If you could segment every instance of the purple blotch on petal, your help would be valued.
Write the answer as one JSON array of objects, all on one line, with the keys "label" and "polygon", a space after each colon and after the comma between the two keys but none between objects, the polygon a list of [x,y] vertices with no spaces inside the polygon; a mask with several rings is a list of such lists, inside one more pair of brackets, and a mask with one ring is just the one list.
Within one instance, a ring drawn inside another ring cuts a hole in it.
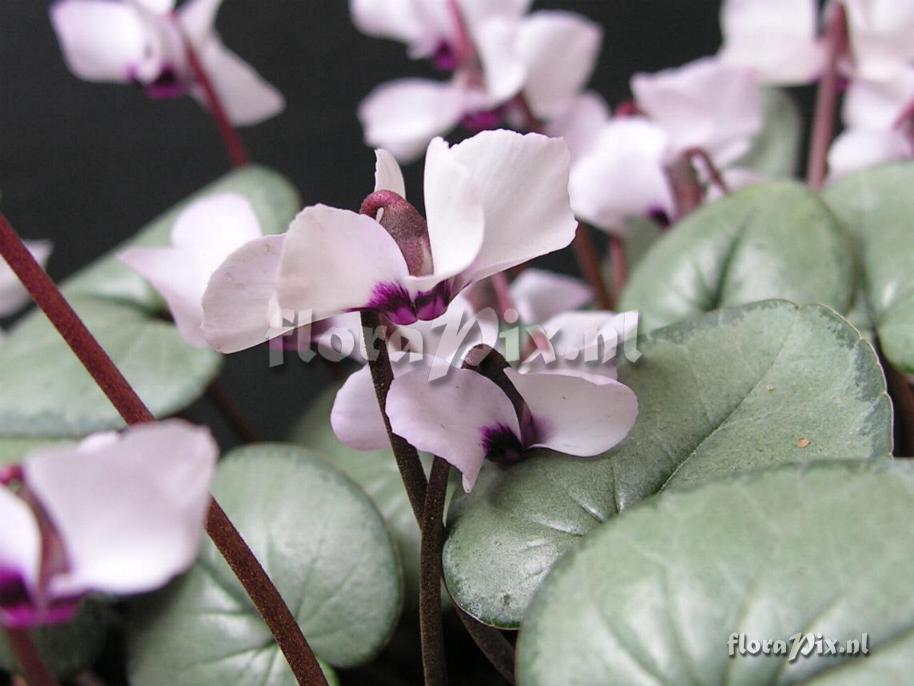
[{"label": "purple blotch on petal", "polygon": [[498,464],[507,465],[515,464],[523,460],[523,446],[520,440],[512,430],[506,425],[500,423],[495,425],[483,427],[481,431],[481,443],[487,459]]},{"label": "purple blotch on petal", "polygon": [[379,283],[374,287],[371,298],[364,309],[374,309],[386,315],[391,322],[397,325],[408,325],[416,322],[417,318],[412,299],[407,291],[402,285],[395,283]]},{"label": "purple blotch on petal", "polygon": [[451,298],[450,291],[450,284],[445,281],[435,286],[432,290],[419,293],[415,299],[415,308],[419,319],[426,321],[434,320],[443,315],[446,311]]},{"label": "purple blotch on petal", "polygon": [[500,127],[504,120],[504,111],[501,107],[496,109],[476,112],[465,115],[461,122],[462,126],[469,131],[473,133],[496,129]]}]

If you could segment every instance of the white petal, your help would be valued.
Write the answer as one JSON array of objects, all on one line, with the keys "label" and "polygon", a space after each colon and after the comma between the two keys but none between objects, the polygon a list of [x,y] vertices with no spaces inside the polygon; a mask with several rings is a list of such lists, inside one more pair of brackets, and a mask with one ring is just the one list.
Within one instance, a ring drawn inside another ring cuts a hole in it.
[{"label": "white petal", "polygon": [[23,466],[25,483],[43,505],[58,530],[67,553],[69,570],[51,579],[50,590],[57,598],[93,590],[121,594],[151,591],[188,568],[195,559],[210,498],[208,490],[215,466],[218,448],[209,431],[176,419],[128,428],[116,443],[85,445],[78,448],[40,450],[28,456]]},{"label": "white petal", "polygon": [[877,78],[854,78],[850,83],[846,93],[842,114],[846,126],[874,129],[889,129],[893,127],[914,98],[914,68],[908,65],[900,65]]},{"label": "white petal", "polygon": [[376,157],[375,174],[375,191],[386,190],[392,191],[406,199],[405,182],[400,168],[396,160],[388,151],[378,148],[375,152]]},{"label": "white petal", "polygon": [[411,45],[420,42],[432,27],[427,24],[419,2],[415,0],[350,0],[349,6],[352,20],[357,29],[366,35],[397,40]]},{"label": "white petal", "polygon": [[494,348],[498,342],[499,324],[497,313],[491,309],[477,313],[463,291],[453,298],[444,314],[434,320],[418,321],[406,328],[412,330],[422,340],[420,352],[428,358],[426,362],[429,367],[431,379],[435,379],[448,372],[448,366],[459,366],[467,352],[476,345],[484,344]]},{"label": "white petal", "polygon": [[550,136],[564,138],[571,154],[572,164],[574,164],[593,149],[604,127],[608,124],[610,117],[610,109],[603,97],[592,91],[588,91],[576,97],[567,110],[547,124],[544,132]]},{"label": "white petal", "polygon": [[226,260],[211,276],[202,299],[203,316],[202,331],[206,341],[217,350],[224,353],[230,353],[252,347],[294,329],[297,324],[292,316],[284,320],[278,304],[277,289],[280,265],[285,235],[269,235],[248,242],[229,256]]},{"label": "white petal", "polygon": [[600,26],[578,14],[561,11],[537,11],[523,21],[519,37],[519,51],[527,67],[527,78],[524,88],[524,95],[534,115],[541,119],[550,119],[563,113],[590,78],[598,57],[602,41],[602,30]]},{"label": "white petal", "polygon": [[540,432],[540,440],[534,445],[547,447],[566,454],[580,456],[595,456],[607,451],[625,438],[635,422],[638,412],[637,398],[630,388],[612,380],[597,385],[583,378],[558,374],[521,374],[509,368],[506,373],[528,405]]},{"label": "white petal", "polygon": [[178,12],[180,23],[186,35],[194,46],[204,45],[207,40],[214,35],[216,16],[224,0],[186,0],[181,6]]},{"label": "white petal", "polygon": [[390,446],[389,440],[377,399],[369,367],[366,365],[349,376],[337,393],[331,413],[331,425],[338,439],[344,444],[354,449],[363,451],[384,449]]},{"label": "white petal", "polygon": [[485,236],[478,256],[471,267],[463,275],[463,282],[477,280],[567,246],[574,238],[576,223],[568,200],[569,153],[564,141],[535,134],[522,134],[501,130],[481,133],[451,148],[450,152],[467,170],[481,192],[485,218]]},{"label": "white petal", "polygon": [[38,582],[39,575],[41,544],[41,537],[37,522],[29,506],[6,487],[0,485],[0,521],[4,522],[0,530],[0,577],[7,575],[19,575],[28,589],[34,591]]},{"label": "white petal", "polygon": [[175,5],[175,0],[131,0],[136,4],[141,6],[147,10],[156,14],[166,14],[172,11]]},{"label": "white petal", "polygon": [[[199,57],[206,70],[231,122],[240,126],[253,125],[270,118],[282,112],[285,106],[284,98],[278,90],[259,75],[253,67],[225,47],[218,38],[213,37],[202,46],[198,46]],[[199,88],[194,91],[195,97],[205,103]]]},{"label": "white petal", "polygon": [[855,72],[860,75],[879,78],[896,68],[897,64],[914,61],[914,45],[910,39],[914,26],[914,6],[909,2],[897,0],[843,0],[847,14],[850,45],[855,64]]},{"label": "white petal", "polygon": [[441,457],[462,472],[464,489],[468,491],[472,489],[487,454],[486,431],[504,427],[518,437],[520,432],[516,414],[510,401],[496,384],[478,373],[463,369],[454,369],[444,378],[429,383],[427,370],[418,369],[398,376],[392,383],[387,402],[387,412],[394,433],[404,438],[418,449]]},{"label": "white petal", "polygon": [[[4,260],[0,257],[0,317],[12,314],[29,302],[29,294],[16,275]],[[51,241],[25,241],[25,246],[37,261],[44,267],[53,249]]]},{"label": "white petal", "polygon": [[481,24],[473,34],[472,38],[484,73],[486,100],[480,108],[493,108],[507,101],[520,91],[525,81],[527,73],[525,63],[518,49],[518,26],[513,22],[503,19],[494,19]]},{"label": "white petal", "polygon": [[68,67],[77,76],[86,80],[127,82],[131,80],[132,72],[146,57],[144,53],[150,41],[147,30],[138,12],[127,4],[108,0],[60,0],[51,6],[50,17]]},{"label": "white petal", "polygon": [[724,0],[721,12],[721,21],[724,44],[719,57],[730,64],[754,69],[762,81],[775,84],[794,85],[807,83],[818,77],[824,67],[825,55],[824,45],[817,37],[818,2],[814,0]]},{"label": "white petal", "polygon": [[305,209],[292,221],[282,253],[278,291],[281,308],[300,312],[311,310],[315,321],[340,313],[373,305],[380,287],[402,285],[408,275],[407,266],[399,247],[387,231],[372,218],[349,211],[318,205]]},{"label": "white petal", "polygon": [[429,145],[425,161],[424,190],[427,221],[435,274],[440,281],[450,277],[467,268],[478,255],[483,242],[486,221],[481,190],[467,168],[459,162],[444,140],[437,138]]},{"label": "white petal", "polygon": [[493,20],[500,20],[512,22],[518,22],[529,10],[533,0],[457,0],[461,15],[471,33],[475,28]]},{"label": "white petal", "polygon": [[446,83],[422,79],[401,79],[382,84],[376,88],[360,103],[358,115],[364,129],[365,140],[368,145],[389,150],[400,162],[409,162],[419,157],[434,137],[448,133],[460,121],[465,112],[466,95],[463,89],[454,82]]},{"label": "white petal", "polygon": [[731,65],[715,58],[702,58],[678,68],[665,70],[654,74],[636,74],[631,81],[631,87],[640,108],[670,136],[673,157],[692,147],[704,148],[721,167],[736,159],[748,149],[752,137],[760,131],[763,124],[760,87],[752,70]]},{"label": "white petal", "polygon": [[910,159],[914,151],[908,139],[904,134],[894,130],[881,130],[853,128],[846,130],[836,138],[829,151],[828,160],[830,179],[834,179],[849,173],[890,161]]},{"label": "white petal", "polygon": [[584,282],[576,278],[539,269],[527,268],[510,284],[510,295],[521,321],[526,324],[538,324],[565,311],[577,309],[585,306],[591,302],[593,295],[591,288]]},{"label": "white petal", "polygon": [[614,119],[608,124],[591,153],[583,157],[573,168],[569,187],[572,207],[577,216],[599,228],[612,233],[624,233],[626,218],[642,216],[656,210],[672,215],[674,211],[674,200],[663,166],[669,139],[660,128],[640,117]]}]

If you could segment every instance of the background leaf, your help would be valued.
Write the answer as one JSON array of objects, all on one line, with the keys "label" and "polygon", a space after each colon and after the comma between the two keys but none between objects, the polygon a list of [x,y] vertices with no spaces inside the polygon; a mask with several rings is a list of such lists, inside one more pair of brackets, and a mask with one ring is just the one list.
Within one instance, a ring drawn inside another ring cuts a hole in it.
[{"label": "background leaf", "polygon": [[629,436],[621,445],[601,458],[572,458],[544,451],[508,470],[487,464],[472,494],[454,500],[444,558],[447,585],[458,605],[489,624],[517,627],[533,594],[555,561],[579,544],[581,536],[630,506],[663,489],[695,483],[730,473],[792,461],[889,455],[891,448],[892,412],[882,372],[873,350],[839,315],[821,306],[798,307],[782,301],[769,301],[702,316],[639,338],[640,360],[621,364],[618,377],[638,394],[641,415]]},{"label": "background leaf", "polygon": [[802,115],[790,94],[781,88],[768,88],[762,90],[763,119],[764,123],[762,131],[757,135],[749,152],[731,166],[751,170],[769,179],[791,178],[795,176],[798,170],[804,125]]},{"label": "background leaf", "polygon": [[[368,661],[382,648],[396,626],[402,602],[402,581],[398,558],[382,519],[368,498],[346,477],[308,450],[287,445],[263,444],[234,450],[220,464],[213,491],[289,604],[317,656],[334,666],[349,667]],[[203,686],[235,683],[283,686],[296,683],[264,624],[212,543],[206,542],[193,570],[162,593],[145,600],[132,619],[128,642],[131,683],[137,686]]]},{"label": "background leaf", "polygon": [[643,330],[648,330],[686,319],[702,312],[774,298],[782,298],[802,304],[825,304],[841,312],[848,311],[857,283],[851,242],[840,223],[817,195],[804,186],[787,181],[749,187],[695,211],[656,242],[634,271],[623,293],[619,310],[640,310]]},{"label": "background leaf", "polygon": [[[17,325],[0,349],[0,435],[19,437],[79,437],[92,432],[123,427],[123,421],[59,334],[40,311],[34,311]],[[181,410],[198,398],[220,369],[221,357],[212,350],[192,348],[182,339],[172,324],[155,318],[132,306],[83,296],[70,302],[139,395],[157,417],[164,417]]]},{"label": "background leaf", "polygon": [[[812,684],[819,686],[910,683],[910,666],[914,656],[914,602],[909,579],[914,570],[914,474],[909,465],[888,461],[877,463],[828,463],[763,471],[677,493],[666,493],[598,528],[552,572],[533,601],[518,643],[519,684],[526,686],[569,684],[594,686],[689,683],[763,685]],[[784,657],[728,657],[728,636],[739,631],[754,639],[785,639],[798,632],[818,633],[842,642],[869,633],[870,656],[804,656],[789,664]]]},{"label": "background leaf", "polygon": [[896,164],[866,170],[843,178],[828,187],[824,194],[825,200],[857,240],[864,270],[862,303],[878,333],[884,353],[893,366],[910,373],[914,371],[914,223],[914,197],[910,194],[914,183],[914,164]]}]

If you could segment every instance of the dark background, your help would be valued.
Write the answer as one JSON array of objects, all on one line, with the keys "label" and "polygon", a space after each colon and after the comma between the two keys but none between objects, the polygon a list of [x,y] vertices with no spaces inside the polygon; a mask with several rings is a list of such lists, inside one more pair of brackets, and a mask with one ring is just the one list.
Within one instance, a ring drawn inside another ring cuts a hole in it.
[{"label": "dark background", "polygon": [[[229,170],[219,136],[207,114],[193,100],[151,101],[137,87],[81,82],[66,69],[48,19],[46,0],[0,0],[0,189],[3,211],[26,238],[51,238],[56,246],[48,268],[54,279],[62,279],[127,238],[181,199]],[[217,22],[225,42],[285,94],[288,106],[282,115],[241,132],[253,159],[286,174],[300,190],[305,205],[318,202],[355,209],[373,185],[373,152],[364,145],[355,112],[359,101],[378,83],[403,76],[435,76],[429,65],[407,59],[403,44],[366,37],[352,27],[346,0],[225,0]],[[534,8],[564,8],[598,20],[605,32],[603,51],[590,85],[614,106],[628,97],[628,78],[637,71],[655,71],[715,52],[720,41],[717,19],[719,0],[571,0],[534,3]],[[229,358],[224,383],[262,437],[280,439],[306,402],[330,377],[324,366],[289,363],[282,369],[268,370],[266,350],[259,348]],[[421,162],[407,170],[407,186],[418,196]],[[215,420],[206,404],[198,404],[190,414],[200,420]],[[550,258],[550,266],[572,265],[569,255]]]}]

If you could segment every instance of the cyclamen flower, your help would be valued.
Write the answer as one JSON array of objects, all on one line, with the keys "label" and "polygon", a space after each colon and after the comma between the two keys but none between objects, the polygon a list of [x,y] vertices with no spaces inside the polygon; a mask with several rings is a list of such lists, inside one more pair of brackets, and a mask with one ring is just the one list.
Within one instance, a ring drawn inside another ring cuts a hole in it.
[{"label": "cyclamen flower", "polygon": [[608,377],[599,379],[570,373],[521,372],[505,366],[497,381],[471,369],[457,369],[434,383],[419,369],[394,378],[388,395],[386,410],[394,433],[408,441],[418,449],[441,457],[462,472],[464,490],[471,491],[485,460],[507,465],[518,462],[530,448],[543,447],[567,454],[584,457],[602,454],[624,439],[635,422],[638,412],[637,399],[629,387]]},{"label": "cyclamen flower", "polygon": [[[13,314],[29,301],[28,293],[14,272],[4,261],[0,258],[0,318]],[[35,259],[44,267],[52,251],[52,245],[50,241],[25,241],[25,246]]]},{"label": "cyclamen flower", "polygon": [[195,347],[208,347],[201,328],[203,317],[202,298],[211,276],[230,254],[250,241],[262,236],[262,230],[250,204],[243,196],[225,193],[205,197],[192,203],[180,213],[173,226],[170,247],[132,247],[119,254],[119,259],[148,280],[166,301],[179,332],[186,341]]},{"label": "cyclamen flower", "polygon": [[520,321],[529,325],[542,323],[559,314],[584,307],[592,301],[593,295],[591,287],[580,279],[535,268],[527,268],[509,285],[509,294],[518,313]]},{"label": "cyclamen flower", "polygon": [[285,107],[282,95],[236,54],[226,48],[215,30],[215,16],[223,0],[188,0],[175,11],[175,0],[59,0],[51,6],[50,16],[67,64],[77,77],[90,81],[140,84],[151,98],[169,98],[189,94],[204,104],[203,88],[196,82],[188,57],[185,41],[192,46],[232,122],[238,125],[254,124],[278,114]]},{"label": "cyclamen flower", "polygon": [[400,168],[388,153],[378,151],[375,191],[363,205],[364,214],[318,205],[303,209],[285,235],[254,240],[235,252],[212,277],[204,298],[204,333],[211,345],[224,352],[239,350],[264,340],[264,315],[257,316],[238,300],[240,295],[253,299],[275,295],[282,311],[311,313],[311,322],[350,311],[375,310],[393,324],[405,325],[442,316],[452,298],[473,282],[568,245],[573,239],[576,223],[570,209],[567,192],[569,156],[564,142],[539,135],[497,131],[485,132],[450,148],[441,138],[429,144],[424,178],[427,221],[404,199],[405,192]]},{"label": "cyclamen flower", "polygon": [[218,449],[208,430],[191,426],[178,420],[132,427],[120,434],[109,433],[92,435],[76,447],[49,447],[31,452],[20,468],[7,471],[0,493],[0,623],[12,628],[67,621],[74,615],[82,598],[91,591],[123,595],[152,591],[187,569],[194,562],[210,497],[208,489],[214,471]]},{"label": "cyclamen flower", "polygon": [[407,43],[411,57],[433,59],[437,67],[454,71],[450,83],[410,77],[381,85],[364,100],[359,110],[367,144],[387,149],[403,162],[415,159],[435,136],[445,134],[462,121],[471,129],[494,128],[511,117],[544,121],[565,113],[592,73],[602,41],[601,27],[579,15],[562,11],[537,11],[525,17],[532,0],[350,0],[353,19],[358,28],[369,35],[392,38]]},{"label": "cyclamen flower", "polygon": [[579,117],[567,121],[569,135],[575,136],[577,149],[584,150],[575,160],[570,181],[571,202],[576,215],[611,234],[625,232],[627,218],[639,216],[657,216],[665,219],[674,216],[676,204],[665,168],[690,150],[703,149],[719,168],[735,163],[750,147],[753,138],[762,128],[761,92],[753,70],[727,64],[716,58],[703,58],[680,67],[653,74],[636,74],[631,82],[637,113],[609,119],[599,129],[600,109],[598,104],[583,105]]},{"label": "cyclamen flower", "polygon": [[724,40],[719,56],[725,63],[752,69],[763,83],[783,85],[799,85],[809,83],[817,79],[823,70],[825,59],[824,43],[818,34],[818,0],[724,0],[721,10],[721,27]]}]

